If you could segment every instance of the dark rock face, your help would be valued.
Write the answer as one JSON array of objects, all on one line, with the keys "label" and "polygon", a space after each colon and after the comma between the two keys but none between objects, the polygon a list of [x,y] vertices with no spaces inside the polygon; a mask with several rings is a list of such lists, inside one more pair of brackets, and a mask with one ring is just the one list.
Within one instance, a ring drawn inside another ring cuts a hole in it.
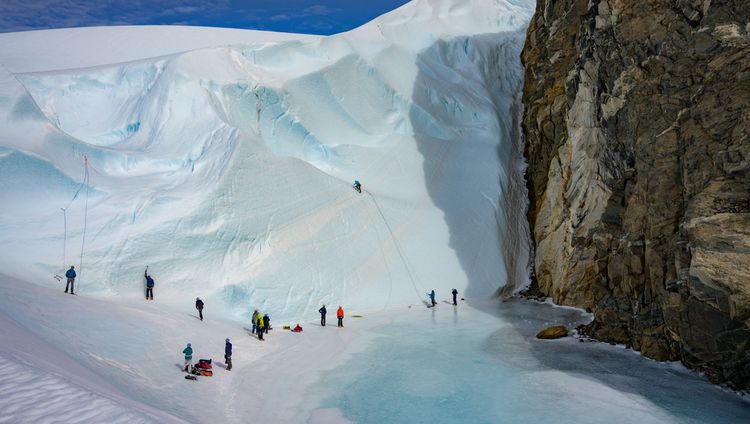
[{"label": "dark rock face", "polygon": [[539,0],[522,57],[526,71],[523,127],[525,135],[530,203],[529,217],[536,253],[534,260],[535,285],[557,303],[592,309],[596,320],[584,330],[588,335],[606,341],[623,343],[657,360],[677,360],[705,372],[712,381],[740,389],[750,388],[750,9],[746,0],[590,0]]}]

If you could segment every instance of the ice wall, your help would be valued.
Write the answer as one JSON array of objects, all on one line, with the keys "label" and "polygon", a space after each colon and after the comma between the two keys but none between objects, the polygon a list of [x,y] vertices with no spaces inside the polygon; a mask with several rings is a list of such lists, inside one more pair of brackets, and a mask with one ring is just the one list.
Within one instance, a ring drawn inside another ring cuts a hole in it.
[{"label": "ice wall", "polygon": [[[67,264],[79,264],[84,216],[88,226],[79,291],[127,299],[141,296],[143,266],[150,265],[161,301],[184,305],[197,296],[237,318],[257,306],[281,316],[315,313],[320,303],[343,304],[354,309],[372,310],[395,304],[420,303],[431,288],[446,298],[453,287],[471,297],[491,296],[519,272],[506,266],[518,243],[509,214],[526,206],[508,203],[508,190],[519,162],[513,143],[513,96],[522,77],[518,56],[533,3],[525,1],[420,0],[408,4],[354,31],[334,36],[209,48],[122,64],[40,73],[0,73],[0,164],[3,174],[0,243],[11,248],[0,257],[0,266],[9,274],[48,285]],[[88,211],[82,195],[70,202],[83,174],[82,156],[87,155],[91,173]],[[66,207],[68,249],[63,261],[63,211]],[[349,186],[357,178],[366,190],[360,196]],[[99,27],[91,35],[107,36],[107,29]]]}]

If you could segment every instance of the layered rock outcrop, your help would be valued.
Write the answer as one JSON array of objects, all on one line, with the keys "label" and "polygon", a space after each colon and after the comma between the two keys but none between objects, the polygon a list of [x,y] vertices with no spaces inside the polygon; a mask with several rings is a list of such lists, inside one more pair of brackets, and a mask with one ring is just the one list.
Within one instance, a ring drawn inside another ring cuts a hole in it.
[{"label": "layered rock outcrop", "polygon": [[625,344],[657,360],[680,360],[688,366],[704,371],[710,379],[740,389],[750,388],[750,8],[745,0],[565,0],[538,0],[522,57],[526,71],[523,101],[530,204],[529,217],[536,252],[534,261],[535,285],[557,303],[588,308],[596,318],[584,331],[598,339]]}]

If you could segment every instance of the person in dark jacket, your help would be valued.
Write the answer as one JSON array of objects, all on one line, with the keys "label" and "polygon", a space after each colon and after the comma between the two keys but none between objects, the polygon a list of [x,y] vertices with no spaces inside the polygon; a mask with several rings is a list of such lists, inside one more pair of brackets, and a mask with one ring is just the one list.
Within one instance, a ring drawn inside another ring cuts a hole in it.
[{"label": "person in dark jacket", "polygon": [[70,294],[74,294],[74,281],[76,277],[76,273],[74,269],[74,266],[71,265],[70,269],[66,272],[65,277],[66,275],[67,281],[65,291],[65,293],[68,293],[68,286],[70,289]]},{"label": "person in dark jacket", "polygon": [[325,305],[324,305],[319,309],[319,313],[321,314],[321,326],[325,326],[326,324],[326,317],[327,311]]},{"label": "person in dark jacket", "polygon": [[264,327],[265,334],[266,333],[267,335],[270,329],[270,317],[267,315],[269,314],[264,314],[262,318]]},{"label": "person in dark jacket", "polygon": [[226,370],[229,371],[232,369],[232,362],[231,358],[232,354],[232,345],[229,338],[226,339],[225,350],[225,364],[227,365]]},{"label": "person in dark jacket", "polygon": [[203,302],[200,298],[196,298],[196,302],[195,306],[199,313],[200,320],[202,321],[203,319],[202,311],[204,307],[204,303]]},{"label": "person in dark jacket", "polygon": [[147,266],[144,276],[146,280],[146,298],[148,301],[149,297],[152,301],[153,299],[153,290],[155,283],[152,277],[148,275],[147,271],[148,267]]},{"label": "person in dark jacket", "polygon": [[457,305],[457,293],[458,293],[456,289],[455,288],[452,290],[453,300],[453,304],[456,305]]},{"label": "person in dark jacket", "polygon": [[257,309],[256,309],[252,315],[251,317],[252,325],[252,333],[255,334],[256,334],[257,330],[257,322],[259,315],[259,313]]},{"label": "person in dark jacket", "polygon": [[431,298],[432,307],[434,307],[437,305],[435,292],[433,289],[429,294],[430,300]]}]

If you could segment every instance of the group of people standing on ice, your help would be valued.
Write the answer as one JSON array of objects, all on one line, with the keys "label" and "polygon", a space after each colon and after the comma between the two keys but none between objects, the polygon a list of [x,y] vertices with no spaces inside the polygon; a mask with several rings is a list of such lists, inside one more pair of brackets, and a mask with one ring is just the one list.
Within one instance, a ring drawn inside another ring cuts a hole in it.
[{"label": "group of people standing on ice", "polygon": [[[337,310],[338,327],[343,327],[344,310],[340,305]],[[320,313],[321,317],[321,326],[326,326],[326,318],[327,310],[324,304],[319,310],[318,312]]]},{"label": "group of people standing on ice", "polygon": [[259,340],[264,340],[264,334],[268,334],[268,333],[271,328],[270,321],[270,317],[266,314],[262,314],[256,309],[253,313],[251,317],[252,324],[252,328],[251,333],[256,334]]},{"label": "group of people standing on ice", "polygon": [[[427,294],[429,297],[431,302],[431,306],[433,307],[437,306],[435,290],[431,290],[431,292]],[[452,291],[453,301],[453,305],[457,305],[457,297],[458,291],[454,288]]]},{"label": "group of people standing on ice", "polygon": [[[232,353],[233,347],[231,342],[228,337],[225,341],[224,358],[227,371],[231,371],[232,367]],[[182,352],[185,360],[183,370],[185,372],[190,372],[190,368],[192,367],[192,361],[193,351],[191,343],[187,343],[186,347]]]},{"label": "group of people standing on ice", "polygon": [[[264,335],[269,333],[271,327],[269,314],[261,314],[256,308],[251,316],[252,328],[251,332],[257,336],[259,340],[264,340]],[[74,284],[76,276],[75,267],[72,265],[65,275],[67,279],[65,293],[74,294]],[[153,277],[148,274],[148,268],[147,266],[144,275],[146,290],[146,300],[153,300],[153,291],[155,284]],[[225,364],[228,371],[232,369],[232,345],[228,337],[225,341]],[[184,371],[188,372],[192,364],[193,349],[189,342],[186,347],[182,352],[185,358]],[[195,304],[200,320],[203,321],[203,316],[204,302],[197,296]],[[336,313],[338,323],[337,327],[343,327],[344,312],[343,308],[339,306]],[[326,320],[327,310],[324,304],[319,310],[321,318],[320,322],[322,326],[326,326]],[[435,289],[428,293],[432,307],[437,306]],[[457,305],[457,289],[452,289],[453,305]],[[298,324],[292,331],[301,333],[302,329]]]}]

